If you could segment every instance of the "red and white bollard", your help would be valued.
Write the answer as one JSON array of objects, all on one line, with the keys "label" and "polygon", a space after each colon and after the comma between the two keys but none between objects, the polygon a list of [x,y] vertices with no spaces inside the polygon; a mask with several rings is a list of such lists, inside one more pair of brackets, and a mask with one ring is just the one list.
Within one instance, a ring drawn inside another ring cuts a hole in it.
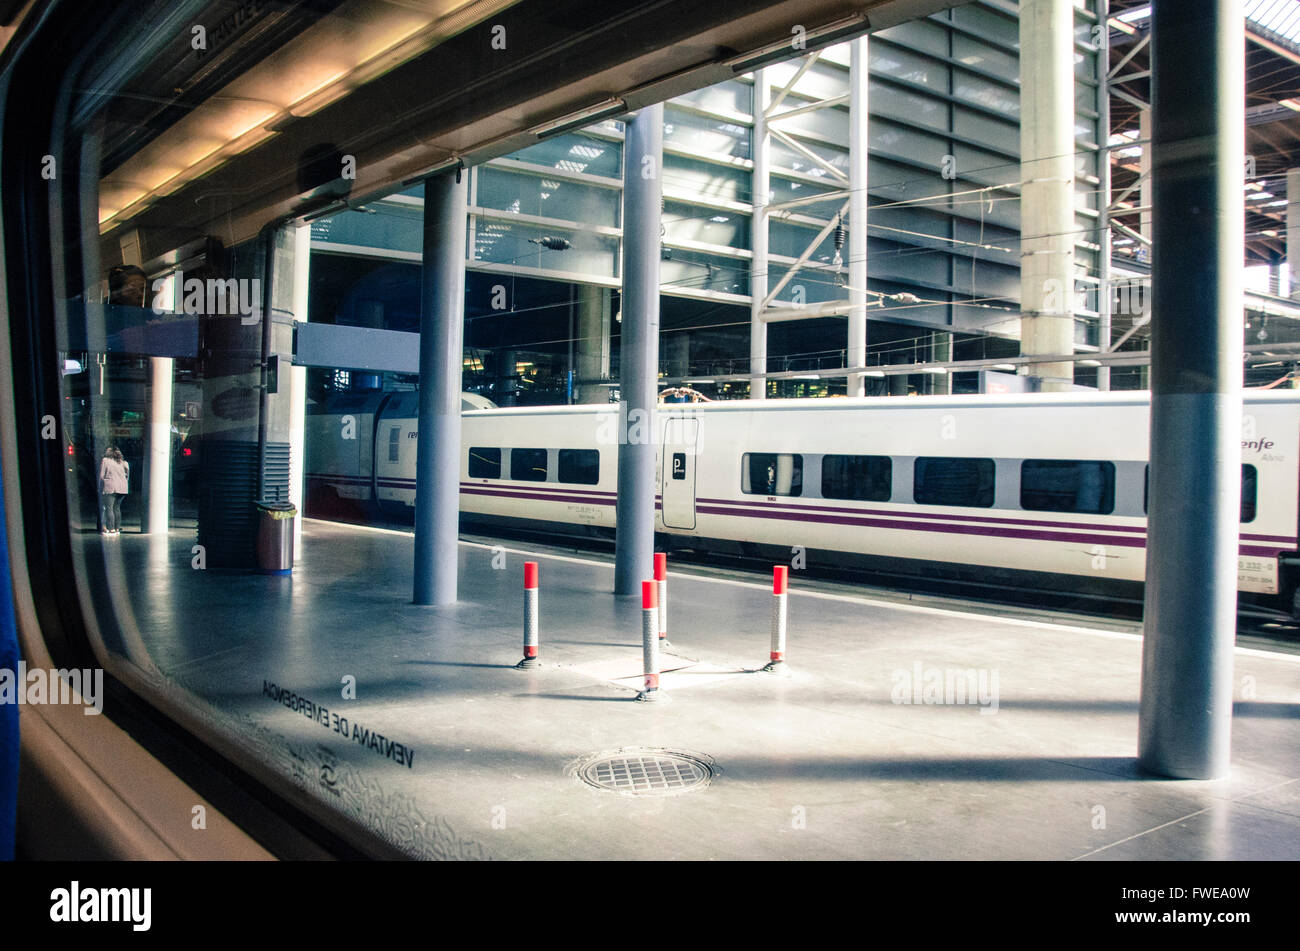
[{"label": "red and white bollard", "polygon": [[784,670],[787,626],[787,588],[788,570],[785,565],[774,566],[773,581],[773,604],[772,627],[769,663],[764,667],[765,671],[774,672]]},{"label": "red and white bollard", "polygon": [[658,607],[658,637],[661,647],[666,649],[671,646],[667,640],[667,580],[666,553],[654,553],[654,576],[657,589]]},{"label": "red and white bollard", "polygon": [[538,654],[539,642],[539,617],[538,562],[524,562],[524,630],[523,659],[516,665],[516,669],[530,669],[539,666]]},{"label": "red and white bollard", "polygon": [[644,689],[635,699],[642,701],[654,701],[659,699],[659,643],[658,628],[657,583],[653,581],[642,581],[643,616],[642,620],[644,675]]}]

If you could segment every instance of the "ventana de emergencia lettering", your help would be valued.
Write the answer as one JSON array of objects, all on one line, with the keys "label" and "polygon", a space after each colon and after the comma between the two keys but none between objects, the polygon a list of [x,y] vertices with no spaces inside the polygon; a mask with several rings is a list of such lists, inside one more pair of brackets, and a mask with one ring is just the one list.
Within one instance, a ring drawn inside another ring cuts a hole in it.
[{"label": "ventana de emergencia lettering", "polygon": [[381,734],[326,708],[305,697],[271,682],[263,680],[263,695],[285,707],[306,717],[337,734],[404,765],[409,769],[413,768],[414,751],[411,747],[388,738]]}]

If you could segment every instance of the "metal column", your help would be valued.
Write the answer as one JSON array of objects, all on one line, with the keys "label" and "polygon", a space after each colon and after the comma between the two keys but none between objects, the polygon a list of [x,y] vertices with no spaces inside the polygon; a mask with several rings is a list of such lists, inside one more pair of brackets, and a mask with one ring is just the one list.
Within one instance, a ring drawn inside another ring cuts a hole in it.
[{"label": "metal column", "polygon": [[433,176],[425,181],[421,306],[414,568],[414,603],[424,605],[448,604],[457,600],[459,487],[461,447],[461,397],[462,383],[467,184],[459,170]]},{"label": "metal column", "polygon": [[767,328],[763,318],[763,302],[770,286],[769,269],[769,233],[766,209],[770,192],[769,155],[770,151],[766,115],[770,99],[767,71],[761,68],[754,71],[753,114],[751,196],[752,211],[751,230],[752,259],[750,282],[751,303],[750,348],[750,399],[766,399]]},{"label": "metal column", "polygon": [[659,313],[660,235],[662,176],[663,106],[658,104],[640,110],[627,121],[624,160],[624,244],[620,365],[620,391],[627,418],[620,422],[616,519],[615,595],[625,596],[639,594],[642,581],[652,578],[655,517],[655,464]]},{"label": "metal column", "polygon": [[1233,0],[1156,0],[1152,10],[1153,167],[1154,175],[1151,454],[1144,641],[1139,730],[1139,765],[1149,772],[1178,778],[1211,779],[1225,776],[1229,769],[1241,468],[1243,260],[1244,41],[1241,5]]},{"label": "metal column", "polygon": [[[1098,296],[1097,307],[1099,314],[1098,348],[1100,353],[1109,352],[1112,336],[1111,274],[1112,234],[1109,208],[1112,200],[1112,156],[1109,148],[1110,134],[1109,45],[1109,0],[1098,0],[1097,11],[1101,27],[1100,46],[1097,54],[1098,108],[1098,175],[1100,179],[1098,254]],[[1097,389],[1104,392],[1110,390],[1110,366],[1104,362],[1097,370]]]},{"label": "metal column", "polygon": [[[866,366],[867,322],[866,312],[868,183],[868,90],[869,80],[867,39],[864,35],[853,40],[850,45],[850,139],[849,162],[850,166],[849,233],[849,294],[850,310],[848,316],[846,367]],[[865,375],[858,373],[847,375],[847,396],[865,396]]]}]

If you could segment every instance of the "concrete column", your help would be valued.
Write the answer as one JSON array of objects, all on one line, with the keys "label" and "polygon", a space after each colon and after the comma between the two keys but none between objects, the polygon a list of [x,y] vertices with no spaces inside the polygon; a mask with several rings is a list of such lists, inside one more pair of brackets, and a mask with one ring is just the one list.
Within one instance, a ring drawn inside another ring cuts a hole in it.
[{"label": "concrete column", "polygon": [[751,314],[750,365],[751,380],[750,399],[766,399],[766,378],[757,376],[766,372],[767,354],[767,327],[761,318],[763,299],[767,296],[769,285],[769,234],[766,213],[770,190],[769,158],[770,144],[764,113],[770,102],[770,89],[766,70],[761,68],[754,72],[752,153],[751,200],[752,205],[751,242],[753,255],[750,274]]},{"label": "concrete column", "polygon": [[[1021,137],[1021,350],[1024,355],[1073,353],[1074,346],[1074,114],[1073,5],[1059,0],[1022,0],[1020,7]],[[1032,364],[1027,372],[1040,379],[1043,391],[1062,391],[1074,383],[1072,363]]]},{"label": "concrete column", "polygon": [[496,368],[497,384],[496,391],[498,406],[516,406],[516,392],[518,388],[517,369],[517,355],[514,349],[503,349],[495,352],[494,357],[494,364]]},{"label": "concrete column", "polygon": [[616,516],[615,593],[621,597],[639,594],[642,582],[653,577],[657,383],[659,335],[660,217],[662,177],[663,106],[659,104],[639,110],[627,123],[624,156],[624,248],[620,368],[620,391],[626,410],[626,427],[620,435]]},{"label": "concrete column", "polygon": [[142,515],[142,532],[166,534],[169,526],[170,488],[172,461],[173,381],[174,359],[167,357],[149,357],[149,383],[150,401],[147,425],[145,476],[147,480]]},{"label": "concrete column", "polygon": [[890,396],[904,396],[908,395],[908,388],[909,376],[906,374],[892,374],[887,377]]},{"label": "concrete column", "polygon": [[[930,349],[930,358],[932,362],[947,362],[952,360],[953,334],[944,332],[936,332],[931,334]],[[951,391],[951,374],[940,375],[936,374],[931,376],[931,393],[938,395],[948,395]]]},{"label": "concrete column", "polygon": [[667,373],[671,376],[689,376],[690,354],[690,337],[688,331],[680,330],[669,335],[666,340]]},{"label": "concrete column", "polygon": [[[288,367],[290,465],[289,501],[297,508],[299,514],[294,524],[294,542],[295,562],[301,559],[305,464],[305,411],[307,392],[306,367]],[[310,224],[303,224],[296,229],[294,237],[294,263],[292,309],[295,320],[301,324],[308,321],[309,262],[310,258]]]},{"label": "concrete column", "polygon": [[1286,280],[1288,295],[1291,299],[1300,299],[1300,167],[1287,170],[1286,181],[1287,196],[1286,217]]},{"label": "concrete column", "polygon": [[[850,46],[850,172],[849,227],[849,294],[850,310],[848,316],[846,366],[866,366],[867,320],[866,312],[868,187],[868,39],[864,36],[852,40]],[[851,397],[865,395],[865,375],[858,373],[847,376],[847,394]]]},{"label": "concrete column", "polygon": [[426,179],[421,286],[420,366],[414,559],[414,604],[445,605],[457,601],[459,490],[466,236],[467,182],[461,172],[448,172]]},{"label": "concrete column", "polygon": [[1243,262],[1244,30],[1240,4],[1230,0],[1157,0],[1153,5],[1154,214],[1151,452],[1143,660],[1139,728],[1139,765],[1148,772],[1177,778],[1212,779],[1228,775],[1232,708],[1241,465]]},{"label": "concrete column", "polygon": [[[1138,232],[1148,239],[1152,239],[1153,226],[1152,205],[1154,193],[1154,183],[1150,173],[1152,168],[1152,114],[1150,109],[1142,109],[1139,113],[1139,140],[1143,142],[1142,151],[1139,157],[1139,174],[1143,176],[1139,189],[1139,207],[1149,210],[1139,212]],[[1135,250],[1135,254],[1140,261],[1150,261],[1150,250],[1140,244]]]},{"label": "concrete column", "polygon": [[[577,285],[576,336],[576,373],[579,381],[608,380],[610,372],[610,354],[611,294],[609,289],[591,285]],[[587,382],[578,387],[575,400],[580,403],[608,403],[609,391],[607,387]]]}]

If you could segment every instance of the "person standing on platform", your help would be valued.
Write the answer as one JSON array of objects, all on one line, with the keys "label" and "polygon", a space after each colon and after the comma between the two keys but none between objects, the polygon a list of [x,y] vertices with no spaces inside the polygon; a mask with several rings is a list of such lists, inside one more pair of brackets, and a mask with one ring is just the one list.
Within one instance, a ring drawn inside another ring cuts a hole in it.
[{"label": "person standing on platform", "polygon": [[129,483],[129,465],[125,462],[121,453],[115,447],[109,446],[101,463],[99,477],[99,489],[101,500],[101,535],[116,535],[120,533],[121,509],[121,500],[128,493]]}]

